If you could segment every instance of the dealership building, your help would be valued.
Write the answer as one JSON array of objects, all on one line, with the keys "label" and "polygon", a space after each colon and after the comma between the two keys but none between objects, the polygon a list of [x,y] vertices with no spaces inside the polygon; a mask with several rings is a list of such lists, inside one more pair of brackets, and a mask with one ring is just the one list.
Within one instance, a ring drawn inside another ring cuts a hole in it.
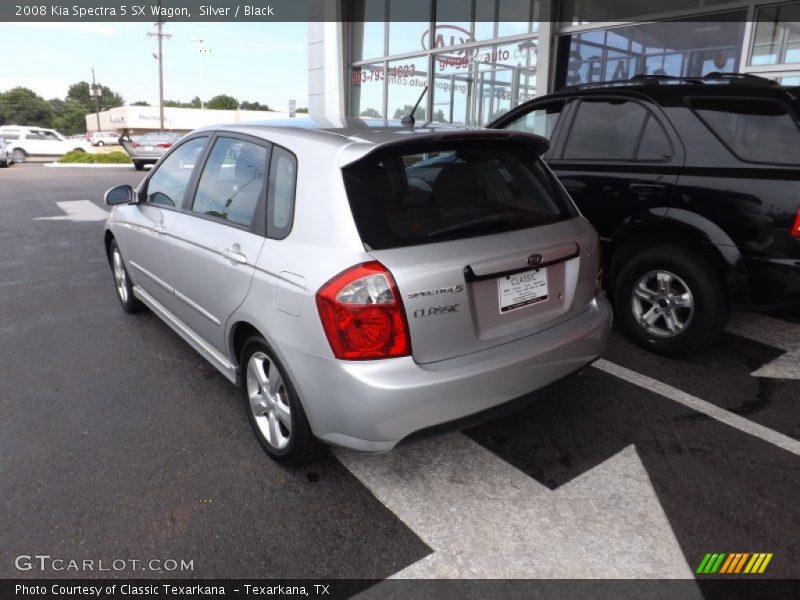
[{"label": "dealership building", "polygon": [[[698,77],[714,71],[750,73],[775,79],[787,85],[800,85],[800,2],[777,2],[702,0],[662,0],[658,3],[627,0],[320,0],[309,28],[309,107],[312,115],[400,118],[414,105],[427,85],[416,119],[482,125],[520,103],[570,85],[629,78],[638,74]],[[640,14],[658,7],[661,13]]]}]

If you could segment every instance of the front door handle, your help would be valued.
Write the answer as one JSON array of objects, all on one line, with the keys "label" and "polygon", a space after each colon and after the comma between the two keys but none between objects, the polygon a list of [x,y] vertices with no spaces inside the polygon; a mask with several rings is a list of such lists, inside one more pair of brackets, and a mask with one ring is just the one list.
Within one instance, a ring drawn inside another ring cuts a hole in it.
[{"label": "front door handle", "polygon": [[234,262],[242,264],[247,264],[247,256],[240,252],[238,248],[229,248],[223,250],[222,253],[226,258]]},{"label": "front door handle", "polygon": [[161,235],[166,234],[167,230],[165,226],[163,224],[159,223],[154,227],[154,231],[158,234]]},{"label": "front door handle", "polygon": [[668,188],[667,184],[651,183],[631,183],[628,187],[631,192],[642,195],[652,195],[666,192]]}]

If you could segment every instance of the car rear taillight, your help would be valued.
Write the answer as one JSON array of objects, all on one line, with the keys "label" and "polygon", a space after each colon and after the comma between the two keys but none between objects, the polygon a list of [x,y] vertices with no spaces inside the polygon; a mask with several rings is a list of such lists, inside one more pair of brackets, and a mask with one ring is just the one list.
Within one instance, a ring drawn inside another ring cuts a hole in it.
[{"label": "car rear taillight", "polygon": [[390,272],[379,262],[373,261],[355,266],[339,274],[320,288],[316,295],[316,301],[322,324],[334,355],[337,359],[356,360],[377,359],[410,355],[410,343],[407,324],[401,298]]},{"label": "car rear taillight", "polygon": [[134,142],[130,145],[134,148],[136,148],[140,147],[140,144],[138,142]]},{"label": "car rear taillight", "polygon": [[174,144],[170,143],[158,143],[157,146],[159,148],[169,148]]},{"label": "car rear taillight", "polygon": [[799,208],[793,225],[791,231],[791,235],[796,238],[800,239],[800,210]]}]

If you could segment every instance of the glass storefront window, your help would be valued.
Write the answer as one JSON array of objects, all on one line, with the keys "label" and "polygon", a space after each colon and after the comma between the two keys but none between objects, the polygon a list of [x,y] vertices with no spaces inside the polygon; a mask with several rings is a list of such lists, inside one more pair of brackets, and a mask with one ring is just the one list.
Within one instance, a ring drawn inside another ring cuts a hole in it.
[{"label": "glass storefront window", "polygon": [[384,63],[376,63],[374,64],[352,67],[350,71],[350,88],[349,92],[350,104],[350,115],[371,118],[384,118],[383,109],[383,95],[385,75]]},{"label": "glass storefront window", "polygon": [[410,11],[416,14],[430,14],[430,0],[389,0],[389,42],[388,47],[389,55],[420,51],[427,47],[428,42],[426,38],[431,24],[426,21],[403,21],[403,15]]},{"label": "glass storefront window", "polygon": [[455,50],[434,55],[434,116],[444,117],[443,121],[467,125],[484,125],[504,113],[517,104],[533,97],[536,89],[536,44],[533,39],[506,44],[497,44],[469,49]]},{"label": "glass storefront window", "polygon": [[617,0],[564,0],[561,4],[561,21],[563,25],[576,25],[606,22],[643,21],[645,16],[687,10],[708,9],[718,4],[729,4],[731,0],[661,0],[657,3],[647,2],[621,2]]},{"label": "glass storefront window", "polygon": [[380,58],[385,55],[385,34],[386,6],[384,2],[364,2],[353,2],[353,20],[350,26],[352,61]]},{"label": "glass storefront window", "polygon": [[789,4],[759,8],[757,12],[754,41],[750,61],[750,65],[768,65],[800,63],[800,1]]},{"label": "glass storefront window", "polygon": [[[428,82],[427,57],[418,57],[417,58],[397,60],[388,62],[387,69],[387,91],[388,95],[387,110],[387,119],[400,119],[409,114],[419,98]],[[426,121],[427,97],[423,98],[414,114],[415,119],[419,123]]]},{"label": "glass storefront window", "polygon": [[561,58],[557,67],[556,87],[613,80],[625,80],[638,74],[698,77],[714,71],[729,72],[738,70],[743,37],[745,12],[725,14],[727,20],[718,22],[699,19],[691,21],[666,21],[562,35],[560,47],[569,49]]}]

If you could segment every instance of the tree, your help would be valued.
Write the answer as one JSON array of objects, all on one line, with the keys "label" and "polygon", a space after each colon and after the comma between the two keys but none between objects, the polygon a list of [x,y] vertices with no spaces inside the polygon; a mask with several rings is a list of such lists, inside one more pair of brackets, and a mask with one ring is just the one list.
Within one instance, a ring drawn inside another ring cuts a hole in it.
[{"label": "tree", "polygon": [[309,109],[306,107],[296,108],[296,113],[308,114],[309,113]]},{"label": "tree", "polygon": [[268,105],[257,102],[253,102],[243,101],[239,107],[241,110],[262,111],[269,111],[270,109]]},{"label": "tree", "polygon": [[89,114],[84,106],[72,99],[68,99],[63,101],[59,99],[54,99],[49,102],[53,112],[53,127],[65,135],[71,135],[86,132],[86,115]]},{"label": "tree", "polygon": [[219,95],[212,98],[206,103],[206,107],[210,109],[229,110],[235,110],[239,107],[239,103],[237,99],[231,96],[225,95]]},{"label": "tree", "polygon": [[368,107],[360,113],[360,117],[373,118],[381,118],[381,113],[374,108]]},{"label": "tree", "polygon": [[[397,109],[394,114],[394,119],[401,119],[407,115],[409,115],[414,107],[411,105],[405,105],[402,109],[400,108]],[[419,105],[414,112],[414,117],[416,121],[424,121],[425,117],[425,113],[424,109]]]},{"label": "tree", "polygon": [[[88,112],[95,112],[95,105],[91,95],[91,87],[89,83],[82,81],[69,86],[66,99],[75,101],[88,109]],[[122,96],[114,92],[106,86],[98,85],[97,88],[99,95],[98,103],[101,111],[116,107],[122,106],[124,103]]]},{"label": "tree", "polygon": [[131,106],[151,106],[148,102],[139,100],[141,101],[132,102]]},{"label": "tree", "polygon": [[0,94],[0,124],[12,124],[48,127],[52,125],[53,112],[49,103],[30,89],[22,87],[17,87]]},{"label": "tree", "polygon": [[195,96],[191,100],[186,107],[191,108],[201,108],[202,106],[202,101],[199,96]]},{"label": "tree", "polygon": [[164,100],[163,104],[165,108],[166,107],[172,107],[179,108],[183,107],[183,103],[179,101],[173,100]]}]

